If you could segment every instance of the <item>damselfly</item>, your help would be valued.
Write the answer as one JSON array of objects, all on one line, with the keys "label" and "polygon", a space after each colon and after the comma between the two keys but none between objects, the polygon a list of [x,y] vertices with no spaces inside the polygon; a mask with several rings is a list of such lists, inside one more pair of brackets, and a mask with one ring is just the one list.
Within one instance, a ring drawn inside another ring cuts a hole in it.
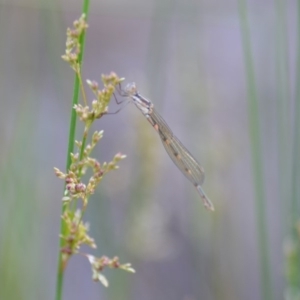
[{"label": "damselfly", "polygon": [[205,177],[203,168],[200,164],[191,154],[173,133],[162,117],[156,111],[152,102],[139,94],[136,87],[135,83],[128,83],[124,90],[120,89],[120,96],[129,97],[158,133],[165,148],[168,154],[175,164],[181,171],[193,184],[196,188],[202,199],[205,207],[210,210],[214,211],[214,207],[212,203],[205,194],[201,186],[202,186]]}]

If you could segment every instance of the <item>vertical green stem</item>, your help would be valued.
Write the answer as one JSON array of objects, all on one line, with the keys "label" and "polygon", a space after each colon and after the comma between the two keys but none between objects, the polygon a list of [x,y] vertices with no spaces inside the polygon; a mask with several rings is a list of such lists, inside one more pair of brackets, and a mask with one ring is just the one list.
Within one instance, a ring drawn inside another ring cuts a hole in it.
[{"label": "vertical green stem", "polygon": [[293,184],[292,191],[292,207],[291,218],[292,218],[291,222],[292,226],[296,225],[297,220],[299,220],[299,213],[300,191],[300,1],[298,0],[298,8],[297,15],[298,19],[297,38],[297,63],[296,86],[296,93],[295,106],[294,113],[295,111],[294,120],[295,120],[294,125],[294,132],[293,155],[293,174],[292,179],[293,177],[292,184]]},{"label": "vertical green stem", "polygon": [[249,29],[247,13],[246,0],[238,0],[238,5],[242,35],[242,42],[243,46],[246,72],[247,82],[248,114],[251,144],[254,182],[255,186],[256,199],[255,203],[257,219],[257,230],[260,261],[261,271],[262,293],[262,299],[267,300],[273,300],[272,294],[270,268],[269,263],[268,238],[266,220],[266,212],[264,191],[263,174],[262,154],[260,137],[259,114],[259,109],[256,89],[254,67],[251,49],[250,33]]},{"label": "vertical green stem", "polygon": [[292,153],[292,185],[291,204],[289,216],[289,236],[292,246],[286,254],[286,273],[287,285],[285,293],[291,297],[288,299],[299,299],[300,291],[300,251],[299,230],[299,226],[300,190],[300,83],[300,12],[300,1],[298,0],[297,15],[298,19],[297,30],[297,49],[296,82],[296,86],[294,114],[294,119]]},{"label": "vertical green stem", "polygon": [[[67,159],[66,169],[68,170],[71,164],[71,160],[70,153],[74,151],[74,146],[76,126],[76,122],[77,118],[75,110],[73,109],[74,105],[78,103],[79,91],[80,87],[80,83],[78,75],[76,73],[75,77],[74,82],[73,96],[71,110],[71,116],[70,125],[68,146]],[[63,285],[64,275],[64,268],[62,258],[62,254],[60,250],[64,245],[64,240],[60,237],[60,245],[58,263],[57,270],[56,293],[55,300],[62,300]],[[79,64],[81,68],[85,42],[85,33],[84,31],[80,38],[81,51],[79,55]],[[83,7],[83,11],[87,20],[89,8],[89,0],[84,0]],[[65,228],[65,224],[61,218],[60,231],[60,235],[64,236]],[[62,204],[62,215],[64,212],[64,207]]]},{"label": "vertical green stem", "polygon": [[290,102],[291,96],[289,86],[290,85],[289,78],[288,55],[288,45],[287,22],[286,18],[287,10],[287,2],[284,0],[275,0],[276,16],[275,39],[276,37],[276,71],[277,75],[276,94],[277,116],[276,120],[277,124],[278,140],[278,162],[280,171],[278,175],[279,181],[279,198],[281,206],[281,210],[283,217],[283,230],[285,235],[289,229],[289,227],[286,221],[286,217],[292,207],[286,200],[291,199],[291,176],[292,160],[286,158],[290,158],[292,149],[291,142],[291,122],[290,113],[291,109]]}]

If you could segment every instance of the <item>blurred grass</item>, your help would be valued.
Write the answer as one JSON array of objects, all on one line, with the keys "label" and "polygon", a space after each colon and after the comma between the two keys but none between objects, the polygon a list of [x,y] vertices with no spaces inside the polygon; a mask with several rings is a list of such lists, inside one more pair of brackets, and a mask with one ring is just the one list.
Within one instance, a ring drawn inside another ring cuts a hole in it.
[{"label": "blurred grass", "polygon": [[247,4],[247,0],[239,0],[238,5],[242,38],[242,42],[244,53],[246,79],[247,83],[248,116],[250,144],[251,144],[252,159],[253,177],[255,189],[255,205],[257,222],[256,229],[258,240],[259,253],[260,261],[262,298],[265,300],[273,300],[273,289],[271,280],[270,256],[267,223],[265,191],[263,161],[263,156],[261,142],[261,137],[260,118],[258,100],[253,58],[248,16]]},{"label": "blurred grass", "polygon": [[290,116],[291,106],[291,100],[288,58],[289,46],[287,24],[287,5],[286,1],[277,0],[275,1],[276,21],[275,20],[276,27],[275,31],[276,41],[276,69],[277,81],[276,100],[277,116],[278,154],[278,163],[280,172],[278,174],[278,182],[279,180],[278,190],[280,203],[282,207],[282,216],[283,232],[286,234],[289,230],[288,221],[287,217],[291,209],[291,204],[289,200],[291,199],[291,172],[292,160],[286,159],[291,156],[291,120]]},{"label": "blurred grass", "polygon": [[297,50],[295,82],[296,86],[295,96],[294,117],[294,123],[292,135],[293,139],[292,147],[292,170],[291,193],[291,201],[290,210],[287,219],[288,221],[287,226],[289,230],[287,234],[284,246],[286,263],[285,264],[286,285],[285,294],[285,299],[290,300],[298,300],[300,296],[300,220],[299,216],[300,204],[300,83],[299,85],[300,79],[300,3],[298,0],[297,5]]},{"label": "blurred grass", "polygon": [[[39,288],[33,290],[28,288],[34,284],[34,277],[26,274],[36,274],[38,262],[41,260],[35,256],[39,249],[30,247],[35,241],[36,223],[39,218],[38,214],[36,189],[32,181],[37,171],[38,159],[34,158],[35,144],[27,141],[33,141],[36,134],[35,126],[37,119],[32,114],[34,94],[29,87],[23,94],[24,98],[22,104],[16,110],[15,122],[10,131],[9,144],[2,148],[3,153],[6,153],[5,159],[2,163],[0,174],[0,198],[2,203],[1,207],[1,227],[0,235],[1,239],[0,248],[0,299],[22,299],[22,295],[29,295],[34,298],[39,292]],[[28,261],[35,263],[28,265]]]},{"label": "blurred grass", "polygon": [[294,113],[294,130],[293,135],[294,139],[293,144],[293,167],[292,190],[292,202],[291,213],[292,227],[299,221],[300,197],[300,3],[298,0],[297,5],[297,57],[296,82],[296,95]]}]

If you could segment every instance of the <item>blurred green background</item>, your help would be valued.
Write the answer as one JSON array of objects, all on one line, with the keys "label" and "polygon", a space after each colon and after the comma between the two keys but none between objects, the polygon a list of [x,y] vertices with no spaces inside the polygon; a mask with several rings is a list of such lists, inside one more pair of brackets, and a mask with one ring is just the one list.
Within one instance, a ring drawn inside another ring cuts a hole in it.
[{"label": "blurred green background", "polygon": [[[65,278],[64,299],[215,300],[240,299],[244,300],[299,299],[299,242],[295,226],[299,213],[299,104],[298,31],[299,14],[297,1],[223,0],[198,0],[174,1],[170,0],[138,1],[136,0],[91,1],[82,77],[100,81],[100,74],[114,71],[128,82],[135,81],[141,94],[152,100],[158,110],[178,137],[202,164],[206,171],[204,189],[215,205],[215,213],[206,212],[195,189],[177,169],[165,152],[157,134],[133,104],[129,105],[118,114],[104,117],[96,123],[95,130],[104,130],[104,137],[94,154],[100,161],[108,161],[119,151],[128,156],[120,164],[120,169],[106,176],[91,203],[85,218],[91,223],[91,233],[98,245],[95,255],[119,256],[122,262],[131,262],[137,273],[133,275],[115,269],[104,272],[111,284],[108,289],[92,281],[90,267],[84,258],[76,256],[70,261]],[[65,31],[81,13],[81,1],[0,0],[0,202],[0,299],[54,299],[63,183],[54,176],[53,166],[64,170],[65,165],[74,74],[61,58],[65,48]],[[111,112],[117,108],[112,100]],[[285,278],[286,270],[291,276]]]}]

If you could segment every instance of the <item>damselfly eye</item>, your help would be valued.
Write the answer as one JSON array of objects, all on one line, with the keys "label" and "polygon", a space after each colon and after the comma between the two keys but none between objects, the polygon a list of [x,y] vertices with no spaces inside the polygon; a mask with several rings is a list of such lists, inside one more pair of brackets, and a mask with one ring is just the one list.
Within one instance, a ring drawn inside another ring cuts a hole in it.
[{"label": "damselfly eye", "polygon": [[129,97],[134,95],[137,94],[137,90],[136,85],[133,81],[132,83],[127,84],[125,88],[125,92]]}]

